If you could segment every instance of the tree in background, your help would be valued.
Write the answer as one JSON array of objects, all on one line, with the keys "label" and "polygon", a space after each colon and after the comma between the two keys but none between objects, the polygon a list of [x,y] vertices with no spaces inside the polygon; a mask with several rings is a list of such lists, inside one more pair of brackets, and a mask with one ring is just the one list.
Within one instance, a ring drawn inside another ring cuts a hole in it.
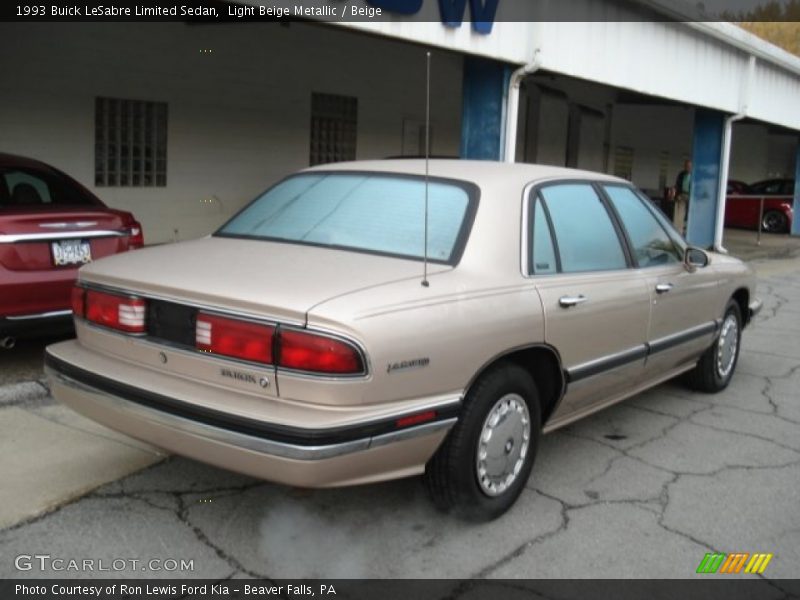
[{"label": "tree in background", "polygon": [[790,0],[782,2],[771,0],[751,10],[735,12],[724,11],[721,16],[725,20],[734,22],[741,27],[765,40],[794,54],[800,56],[800,0]]}]

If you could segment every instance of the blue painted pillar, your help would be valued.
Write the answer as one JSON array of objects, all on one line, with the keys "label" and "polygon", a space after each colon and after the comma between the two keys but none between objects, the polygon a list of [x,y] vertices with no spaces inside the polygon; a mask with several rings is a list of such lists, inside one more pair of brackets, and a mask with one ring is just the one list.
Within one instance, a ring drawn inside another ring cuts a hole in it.
[{"label": "blue painted pillar", "polygon": [[719,186],[724,184],[720,180],[722,149],[725,115],[721,112],[705,109],[697,109],[695,115],[692,160],[692,175],[686,238],[690,244],[703,248],[711,248],[714,242]]},{"label": "blue painted pillar", "polygon": [[506,97],[512,68],[503,63],[486,59],[467,56],[464,59],[462,125],[460,156],[467,159],[500,160],[504,143]]},{"label": "blue painted pillar", "polygon": [[795,181],[794,193],[793,210],[793,218],[791,230],[791,235],[800,236],[800,139],[799,137],[796,158]]}]

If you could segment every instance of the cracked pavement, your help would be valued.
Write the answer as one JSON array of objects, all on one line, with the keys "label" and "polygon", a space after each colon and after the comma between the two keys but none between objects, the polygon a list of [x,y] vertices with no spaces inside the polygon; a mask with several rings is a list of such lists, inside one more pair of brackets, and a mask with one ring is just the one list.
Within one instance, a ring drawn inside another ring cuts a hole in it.
[{"label": "cracked pavement", "polygon": [[248,577],[279,578],[680,578],[695,577],[695,570],[706,552],[767,552],[775,555],[762,577],[766,597],[784,597],[787,590],[796,594],[800,557],[800,266],[796,260],[759,277],[759,293],[766,305],[753,326],[745,330],[737,373],[728,389],[717,395],[694,393],[674,380],[544,437],[530,481],[515,508],[495,522],[479,525],[463,523],[432,508],[418,479],[337,490],[301,490],[274,485],[176,457],[101,487],[42,516],[0,530],[0,577],[57,576],[61,573],[16,572],[12,557],[21,553],[76,558],[194,559],[194,571],[182,573],[121,571],[107,576],[185,576],[218,579]]}]

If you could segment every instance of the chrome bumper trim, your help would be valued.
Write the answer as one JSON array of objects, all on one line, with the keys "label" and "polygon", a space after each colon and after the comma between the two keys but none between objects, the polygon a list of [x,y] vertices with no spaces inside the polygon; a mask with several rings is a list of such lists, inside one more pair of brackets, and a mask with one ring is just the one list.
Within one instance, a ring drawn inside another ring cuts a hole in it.
[{"label": "chrome bumper trim", "polygon": [[332,458],[427,435],[452,427],[456,422],[455,418],[425,424],[381,435],[329,445],[311,446],[303,446],[252,436],[202,423],[144,406],[85,384],[45,366],[45,373],[50,380],[90,396],[95,400],[105,403],[120,413],[137,417],[158,425],[164,426],[206,439],[230,445],[262,454],[291,459],[310,461]]},{"label": "chrome bumper trim", "polygon": [[20,321],[41,319],[65,317],[70,316],[73,312],[70,310],[62,310],[58,311],[53,311],[35,314],[17,315],[13,316],[9,315],[3,318],[9,321]]},{"label": "chrome bumper trim", "polygon": [[0,244],[8,243],[29,242],[52,241],[71,239],[81,239],[111,237],[122,237],[129,236],[130,232],[126,230],[104,230],[74,231],[69,231],[38,233],[0,234]]}]

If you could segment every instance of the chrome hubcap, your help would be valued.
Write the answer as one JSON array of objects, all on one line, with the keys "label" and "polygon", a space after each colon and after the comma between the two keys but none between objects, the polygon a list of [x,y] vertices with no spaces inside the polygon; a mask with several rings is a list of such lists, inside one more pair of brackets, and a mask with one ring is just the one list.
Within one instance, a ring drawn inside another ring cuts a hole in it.
[{"label": "chrome hubcap", "polygon": [[522,468],[529,450],[531,430],[530,417],[526,403],[519,394],[507,394],[497,401],[486,417],[481,431],[477,450],[476,463],[477,478],[482,491],[489,496],[498,496],[505,492],[516,480]]},{"label": "chrome hubcap", "polygon": [[717,346],[717,358],[716,362],[718,375],[722,378],[726,378],[732,371],[736,355],[738,344],[738,323],[736,318],[732,315],[728,315],[725,319],[722,326]]}]

